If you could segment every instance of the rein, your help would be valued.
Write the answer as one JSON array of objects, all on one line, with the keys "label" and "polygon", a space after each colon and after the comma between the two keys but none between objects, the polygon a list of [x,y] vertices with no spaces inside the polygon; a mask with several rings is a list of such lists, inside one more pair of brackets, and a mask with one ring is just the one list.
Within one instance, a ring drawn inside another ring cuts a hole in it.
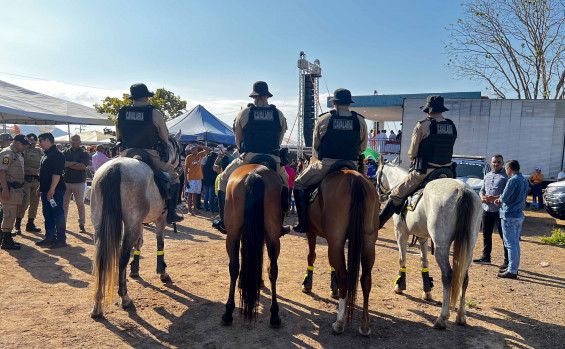
[{"label": "rein", "polygon": [[386,197],[390,194],[391,190],[389,187],[388,191],[382,184],[382,178],[384,170],[384,164],[381,164],[380,167],[380,172],[379,170],[377,176],[376,180],[377,188],[381,196]]}]

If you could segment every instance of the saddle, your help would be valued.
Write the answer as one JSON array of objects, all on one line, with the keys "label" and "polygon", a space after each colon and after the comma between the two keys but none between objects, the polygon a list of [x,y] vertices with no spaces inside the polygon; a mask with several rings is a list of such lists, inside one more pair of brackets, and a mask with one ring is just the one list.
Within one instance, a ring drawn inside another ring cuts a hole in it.
[{"label": "saddle", "polygon": [[400,206],[399,212],[405,213],[408,211],[414,211],[422,196],[423,191],[426,185],[430,182],[437,179],[448,178],[455,178],[455,174],[451,167],[440,167],[431,172],[417,188],[405,198],[404,202]]},{"label": "saddle", "polygon": [[[257,164],[262,165],[276,172],[277,172],[277,166],[276,162],[270,155],[264,154],[254,156],[250,161],[249,164]],[[288,210],[289,194],[288,188],[283,186],[281,194],[281,206],[284,216]],[[280,166],[283,166],[282,161]],[[282,182],[282,177],[281,180]]]},{"label": "saddle", "polygon": [[135,159],[139,161],[143,162],[149,166],[153,172],[155,184],[156,184],[163,199],[166,200],[170,199],[171,186],[170,183],[171,179],[169,174],[155,169],[151,156],[146,150],[137,148],[132,148],[124,155],[119,155],[121,156]]}]

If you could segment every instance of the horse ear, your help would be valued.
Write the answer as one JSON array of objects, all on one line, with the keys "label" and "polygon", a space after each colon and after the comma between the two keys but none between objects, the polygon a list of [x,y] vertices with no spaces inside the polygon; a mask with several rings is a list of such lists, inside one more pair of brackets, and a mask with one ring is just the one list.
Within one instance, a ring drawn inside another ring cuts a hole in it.
[{"label": "horse ear", "polygon": [[396,157],[395,158],[392,162],[394,164],[398,164],[399,162],[399,157],[398,156]]},{"label": "horse ear", "polygon": [[179,128],[179,130],[175,136],[174,137],[177,142],[180,138],[181,136],[181,131]]}]

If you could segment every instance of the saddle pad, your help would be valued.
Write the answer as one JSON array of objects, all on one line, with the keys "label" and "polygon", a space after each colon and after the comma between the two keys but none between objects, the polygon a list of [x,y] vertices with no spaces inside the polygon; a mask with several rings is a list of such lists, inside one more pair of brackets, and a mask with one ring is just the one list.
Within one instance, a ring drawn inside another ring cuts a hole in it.
[{"label": "saddle pad", "polygon": [[406,210],[411,211],[415,211],[416,207],[422,196],[423,190],[423,188],[418,190],[408,197],[407,196],[406,203]]}]

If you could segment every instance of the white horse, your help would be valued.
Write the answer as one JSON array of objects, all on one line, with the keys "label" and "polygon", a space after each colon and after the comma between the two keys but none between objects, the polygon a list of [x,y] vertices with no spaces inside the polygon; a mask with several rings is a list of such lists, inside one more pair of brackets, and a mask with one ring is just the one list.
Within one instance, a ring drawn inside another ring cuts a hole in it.
[{"label": "white horse", "polygon": [[[127,295],[126,270],[132,249],[135,248],[131,266],[131,277],[138,277],[140,249],[143,243],[143,223],[155,222],[157,242],[157,271],[162,281],[170,281],[164,260],[164,231],[166,224],[165,202],[155,182],[153,171],[146,163],[139,160],[137,158],[120,157],[107,162],[99,168],[93,180],[91,192],[91,218],[95,231],[95,254],[93,262],[94,286],[94,305],[91,313],[92,317],[102,316],[104,299],[109,304],[118,278],[118,293],[121,298],[121,305],[125,308],[132,306],[132,299]],[[169,161],[174,167],[178,166],[180,149],[178,142],[181,133],[169,138]]]},{"label": "white horse", "polygon": [[[435,257],[442,273],[443,295],[442,311],[434,324],[435,328],[444,329],[449,318],[450,304],[455,305],[459,298],[459,305],[457,312],[456,323],[462,325],[466,324],[465,300],[465,294],[468,283],[468,269],[471,263],[473,251],[477,240],[481,219],[481,202],[479,197],[465,184],[455,179],[443,178],[431,181],[425,187],[421,198],[414,211],[394,215],[395,234],[399,248],[399,257],[400,273],[395,282],[395,292],[401,294],[406,288],[406,252],[409,235],[415,235],[420,242],[422,275],[424,286],[424,292],[422,297],[427,300],[432,300],[431,291],[432,286],[429,276],[429,264],[427,256],[428,245],[426,240],[430,237],[435,247]],[[400,182],[409,173],[395,164],[385,163],[379,167],[377,175],[377,187],[381,195],[385,195]],[[448,260],[452,242],[454,243],[453,262],[453,270]]]}]

